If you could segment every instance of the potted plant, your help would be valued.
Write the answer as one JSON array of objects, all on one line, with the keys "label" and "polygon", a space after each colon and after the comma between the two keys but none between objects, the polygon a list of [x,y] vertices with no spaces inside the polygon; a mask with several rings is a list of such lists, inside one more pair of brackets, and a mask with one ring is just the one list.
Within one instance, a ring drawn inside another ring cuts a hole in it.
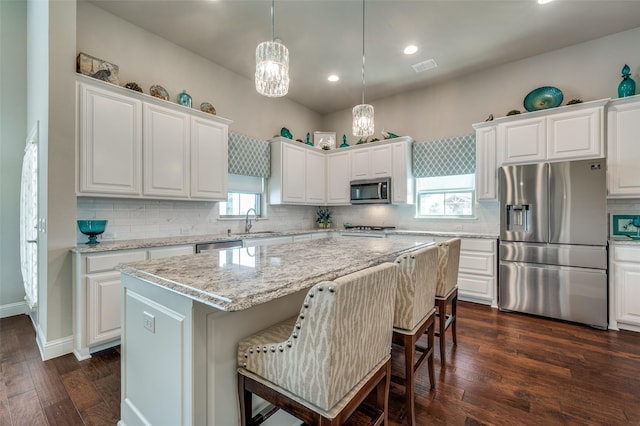
[{"label": "potted plant", "polygon": [[317,216],[316,222],[323,228],[327,229],[332,222],[331,217],[331,212],[327,209],[319,208],[317,211]]}]

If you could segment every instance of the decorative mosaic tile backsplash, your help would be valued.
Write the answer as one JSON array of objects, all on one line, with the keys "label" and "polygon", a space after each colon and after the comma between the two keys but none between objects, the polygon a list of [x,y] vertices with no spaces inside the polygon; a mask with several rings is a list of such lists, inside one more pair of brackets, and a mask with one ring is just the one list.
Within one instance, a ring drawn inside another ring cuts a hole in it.
[{"label": "decorative mosaic tile backsplash", "polygon": [[633,224],[634,220],[635,220],[637,224],[640,219],[640,215],[619,215],[615,214],[617,215],[612,215],[612,223],[611,230],[612,236],[626,236],[624,235],[635,236],[640,235],[640,228]]}]

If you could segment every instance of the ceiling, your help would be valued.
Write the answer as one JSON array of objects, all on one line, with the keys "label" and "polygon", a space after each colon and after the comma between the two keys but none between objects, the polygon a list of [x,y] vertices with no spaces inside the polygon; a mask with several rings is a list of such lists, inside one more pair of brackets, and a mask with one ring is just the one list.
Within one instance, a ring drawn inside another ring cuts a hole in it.
[{"label": "ceiling", "polygon": [[[365,52],[366,102],[422,87],[498,65],[640,26],[640,0],[557,0],[543,6],[531,0],[366,0]],[[290,88],[287,97],[321,114],[342,110],[360,103],[362,87],[362,2],[358,0],[276,0],[275,5],[275,33],[290,50]],[[271,1],[265,0],[85,0],[251,80],[255,71],[255,48],[261,42],[271,39]],[[417,74],[410,65],[433,58],[438,64],[437,68]],[[405,55],[402,51],[407,44],[415,44],[420,49],[414,55]],[[328,83],[327,78],[333,72],[341,77],[337,83]]]}]

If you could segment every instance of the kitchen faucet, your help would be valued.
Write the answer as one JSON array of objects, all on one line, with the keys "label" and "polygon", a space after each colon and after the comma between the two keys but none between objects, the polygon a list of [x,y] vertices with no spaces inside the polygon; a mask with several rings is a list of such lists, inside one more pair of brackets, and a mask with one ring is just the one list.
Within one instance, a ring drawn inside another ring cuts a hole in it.
[{"label": "kitchen faucet", "polygon": [[252,224],[250,218],[249,220],[249,215],[252,210],[254,214],[254,220],[257,221],[258,219],[256,210],[253,208],[251,208],[247,210],[245,220],[245,233],[249,233],[252,227]]}]

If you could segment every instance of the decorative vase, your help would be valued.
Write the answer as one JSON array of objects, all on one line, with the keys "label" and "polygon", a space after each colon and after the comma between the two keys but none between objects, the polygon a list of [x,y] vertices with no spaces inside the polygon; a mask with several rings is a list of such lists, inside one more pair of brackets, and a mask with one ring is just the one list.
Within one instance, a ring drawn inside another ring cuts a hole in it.
[{"label": "decorative vase", "polygon": [[309,131],[306,135],[306,140],[305,144],[311,146],[313,146],[313,141],[312,143],[310,139],[310,135]]},{"label": "decorative vase", "polygon": [[346,141],[347,139],[345,134],[343,134],[342,139],[343,142],[342,143],[339,147],[340,148],[349,147],[349,146]]},{"label": "decorative vase", "polygon": [[192,104],[192,99],[190,95],[185,91],[187,90],[183,90],[177,97],[177,102],[181,105],[191,108]]},{"label": "decorative vase", "polygon": [[622,80],[618,87],[618,96],[621,98],[635,95],[635,89],[636,85],[634,80],[630,78],[630,70],[629,65],[625,64],[622,70]]}]

